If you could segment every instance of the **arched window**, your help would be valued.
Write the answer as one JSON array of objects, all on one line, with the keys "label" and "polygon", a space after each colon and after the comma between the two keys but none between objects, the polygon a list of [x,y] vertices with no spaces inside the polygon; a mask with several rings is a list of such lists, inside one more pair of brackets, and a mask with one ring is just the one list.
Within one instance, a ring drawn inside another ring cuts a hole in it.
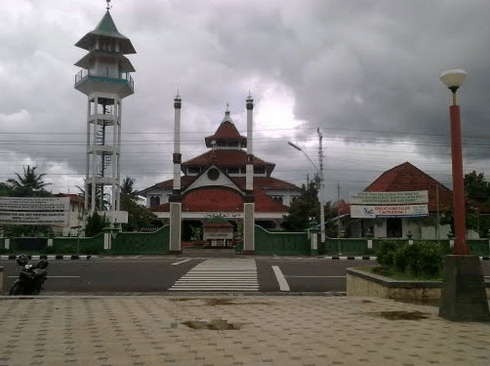
[{"label": "arched window", "polygon": [[150,199],[150,208],[156,207],[156,206],[160,205],[160,197],[158,196],[151,196]]}]

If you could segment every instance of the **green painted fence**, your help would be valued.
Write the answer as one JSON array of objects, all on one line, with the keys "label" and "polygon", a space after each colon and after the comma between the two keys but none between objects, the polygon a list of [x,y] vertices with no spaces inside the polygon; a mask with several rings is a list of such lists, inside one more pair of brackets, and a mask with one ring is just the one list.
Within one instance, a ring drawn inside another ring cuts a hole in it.
[{"label": "green painted fence", "polygon": [[324,250],[320,252],[320,254],[335,255],[362,255],[369,254],[367,243],[367,240],[362,238],[350,238],[352,239],[344,238],[326,238],[325,242],[325,246]]},{"label": "green painted fence", "polygon": [[116,254],[166,254],[169,250],[169,235],[170,229],[168,225],[161,228],[157,232],[148,233],[136,232],[138,233],[126,232],[118,233],[115,238],[113,238],[111,246],[111,253]]},{"label": "green painted fence", "polygon": [[467,240],[467,243],[469,247],[471,255],[472,254],[482,256],[487,256],[490,254],[489,241],[488,239],[474,239],[472,240]]},{"label": "green painted fence", "polygon": [[53,238],[53,244],[52,248],[46,250],[53,253],[71,253],[90,254],[94,254],[103,253],[104,249],[104,233],[100,233],[92,237],[83,237],[79,238],[75,237],[57,237]]},{"label": "green painted fence", "polygon": [[92,237],[56,237],[52,238],[52,246],[47,246],[48,238],[34,238],[44,242],[44,249],[23,251],[18,243],[27,238],[12,238],[10,241],[9,250],[5,249],[5,240],[2,241],[2,245],[0,253],[11,253],[15,254],[19,253],[38,254],[73,254],[77,253],[82,254],[164,254],[169,251],[169,226],[167,225],[154,232],[147,233],[137,232],[124,232],[111,234],[111,250],[104,250],[104,233],[100,233]]},{"label": "green painted fence", "polygon": [[[9,250],[5,248],[5,239],[0,239],[0,254],[16,254],[20,253],[35,254],[121,254],[165,254],[169,252],[169,226],[167,225],[154,232],[149,233],[135,232],[112,233],[110,250],[104,250],[104,234],[101,233],[93,237],[58,237],[52,238],[52,246],[47,246],[40,250],[22,251],[20,243],[25,243],[26,238],[10,238]],[[270,232],[259,226],[255,226],[255,252],[260,255],[308,255],[312,253],[310,240],[306,232]],[[378,238],[372,240],[372,248],[368,248],[368,239],[364,238],[341,239],[333,238],[326,238],[325,243],[320,243],[320,233],[317,234],[318,255],[374,255],[382,242],[387,240],[395,242],[401,246],[407,243],[407,239]],[[490,256],[489,239],[467,240],[471,254],[482,256]],[[450,240],[438,240],[444,253],[449,253]],[[49,238],[35,238],[46,243]]]},{"label": "green painted fence", "polygon": [[302,255],[310,253],[310,242],[306,232],[293,233],[289,232],[269,232],[259,226],[255,226],[255,253],[262,255]]}]

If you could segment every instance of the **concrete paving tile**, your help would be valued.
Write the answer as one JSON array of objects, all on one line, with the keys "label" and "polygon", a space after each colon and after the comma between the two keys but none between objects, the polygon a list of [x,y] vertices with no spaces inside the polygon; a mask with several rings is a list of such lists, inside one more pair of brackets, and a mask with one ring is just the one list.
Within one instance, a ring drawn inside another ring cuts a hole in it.
[{"label": "concrete paving tile", "polygon": [[[81,302],[50,299],[51,307],[58,307],[58,316],[62,319],[50,332],[37,332],[38,328],[47,326],[48,322],[56,323],[42,311],[44,300],[38,299],[27,309],[24,303],[0,309],[0,331],[9,334],[10,343],[0,338],[0,347],[16,344],[19,338],[29,342],[36,339],[36,351],[46,350],[46,357],[62,357],[71,364],[79,364],[82,356],[78,351],[91,351],[101,366],[103,362],[120,365],[137,363],[162,364],[167,360],[169,364],[200,365],[211,362],[208,356],[215,357],[212,361],[219,365],[234,364],[255,364],[300,365],[309,364],[328,365],[336,362],[385,365],[407,363],[442,364],[446,361],[457,362],[466,356],[460,351],[467,348],[476,355],[466,361],[487,362],[489,326],[469,325],[462,327],[438,318],[436,311],[386,300],[362,303],[363,299],[290,297],[286,298],[253,297],[253,302],[267,301],[268,305],[243,305],[251,299],[233,299],[234,305],[208,306],[205,298],[186,301],[176,301],[163,297],[85,299]],[[190,319],[210,319],[220,317],[231,322],[245,323],[240,331],[202,331],[188,329],[180,323]],[[405,321],[389,321],[370,314],[381,310],[415,310],[426,311],[435,317],[412,323]],[[58,333],[57,343],[64,347],[64,355],[58,349],[55,355],[51,340],[35,338],[40,334],[45,338],[54,332]],[[22,321],[21,326],[5,319],[6,312],[12,318]],[[362,349],[362,355],[351,352],[353,346]],[[73,348],[74,342],[80,342],[83,347]],[[457,356],[447,350],[452,348],[458,351]],[[28,330],[26,325],[29,321],[35,325]],[[462,329],[462,335],[459,339],[454,336]],[[328,313],[324,309],[335,309]],[[8,357],[3,352],[0,357]],[[36,358],[30,357],[30,363]]]}]

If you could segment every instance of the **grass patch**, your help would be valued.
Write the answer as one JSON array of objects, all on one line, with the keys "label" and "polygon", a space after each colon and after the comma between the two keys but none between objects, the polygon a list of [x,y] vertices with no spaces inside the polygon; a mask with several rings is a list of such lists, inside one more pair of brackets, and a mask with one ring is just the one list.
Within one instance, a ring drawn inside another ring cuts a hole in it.
[{"label": "grass patch", "polygon": [[406,271],[402,272],[393,267],[389,266],[373,265],[360,265],[356,267],[356,269],[375,274],[390,278],[394,280],[407,281],[443,281],[443,275],[441,274],[435,276],[431,276],[424,274],[420,274],[416,275],[410,271]]}]

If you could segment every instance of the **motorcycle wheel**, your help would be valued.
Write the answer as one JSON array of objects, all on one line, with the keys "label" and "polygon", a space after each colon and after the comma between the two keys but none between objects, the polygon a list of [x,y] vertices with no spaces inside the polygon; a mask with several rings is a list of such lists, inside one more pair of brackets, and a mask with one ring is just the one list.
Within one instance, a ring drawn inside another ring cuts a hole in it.
[{"label": "motorcycle wheel", "polygon": [[19,283],[15,283],[10,290],[9,295],[19,295],[23,294],[23,286]]},{"label": "motorcycle wheel", "polygon": [[37,286],[36,284],[32,291],[32,295],[39,295],[41,291],[42,287],[41,288],[41,284],[37,284]]}]

